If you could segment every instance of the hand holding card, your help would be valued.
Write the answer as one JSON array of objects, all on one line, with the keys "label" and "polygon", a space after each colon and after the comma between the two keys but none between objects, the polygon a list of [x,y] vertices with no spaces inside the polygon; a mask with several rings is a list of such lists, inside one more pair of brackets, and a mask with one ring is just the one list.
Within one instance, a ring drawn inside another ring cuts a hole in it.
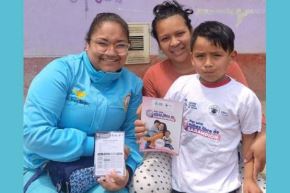
[{"label": "hand holding card", "polygon": [[96,133],[95,138],[95,153],[94,157],[95,171],[94,175],[98,177],[102,176],[105,176],[111,172],[113,171],[118,175],[124,176],[125,175],[124,144],[124,132],[104,132],[102,133]]}]

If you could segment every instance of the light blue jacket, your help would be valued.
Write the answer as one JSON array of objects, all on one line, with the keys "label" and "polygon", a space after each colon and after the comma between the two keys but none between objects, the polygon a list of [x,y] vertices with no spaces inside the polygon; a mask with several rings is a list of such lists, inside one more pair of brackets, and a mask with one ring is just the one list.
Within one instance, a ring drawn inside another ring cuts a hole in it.
[{"label": "light blue jacket", "polygon": [[125,131],[125,143],[130,149],[130,154],[125,164],[134,171],[142,159],[138,151],[138,146],[136,142],[133,124],[136,118],[136,109],[140,105],[142,98],[142,80],[124,67],[120,72],[112,73],[107,73],[95,70],[89,60],[85,51],[78,55],[72,55],[54,60],[49,64],[35,77],[30,86],[24,107],[24,167],[28,169],[34,169],[40,167],[49,160],[67,162],[76,160],[82,156],[89,156],[94,154],[94,135],[96,131]]}]

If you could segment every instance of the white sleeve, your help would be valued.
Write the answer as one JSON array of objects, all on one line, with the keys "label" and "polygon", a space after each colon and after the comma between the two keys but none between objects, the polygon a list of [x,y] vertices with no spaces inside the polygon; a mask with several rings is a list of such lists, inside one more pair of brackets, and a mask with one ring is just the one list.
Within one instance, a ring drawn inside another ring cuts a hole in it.
[{"label": "white sleeve", "polygon": [[242,96],[242,100],[243,100],[240,111],[240,115],[239,119],[240,119],[241,130],[243,134],[251,134],[255,132],[260,132],[261,130],[262,117],[262,113],[261,104],[257,96],[251,91],[252,92],[247,92],[245,95],[247,96]]},{"label": "white sleeve", "polygon": [[172,84],[164,97],[164,99],[177,101],[181,101],[183,89],[186,84],[185,77],[179,77],[178,79],[173,82],[173,84]]}]

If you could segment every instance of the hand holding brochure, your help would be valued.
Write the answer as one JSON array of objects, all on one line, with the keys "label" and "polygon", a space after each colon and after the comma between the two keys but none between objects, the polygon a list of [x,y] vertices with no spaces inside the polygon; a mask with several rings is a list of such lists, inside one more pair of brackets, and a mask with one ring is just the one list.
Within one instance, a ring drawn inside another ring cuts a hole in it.
[{"label": "hand holding brochure", "polygon": [[103,133],[96,133],[95,138],[95,151],[94,158],[95,172],[95,176],[103,176],[109,173],[110,171],[115,170],[117,174],[121,175],[125,175],[125,170],[124,149],[124,132],[105,132]]},{"label": "hand holding brochure", "polygon": [[145,152],[152,151],[156,151],[165,152],[176,156],[179,152],[180,141],[180,137],[182,126],[183,103],[179,102],[166,100],[164,99],[148,97],[143,97],[142,110],[141,114],[141,118],[146,124],[147,128],[147,132],[141,140],[140,151]]}]

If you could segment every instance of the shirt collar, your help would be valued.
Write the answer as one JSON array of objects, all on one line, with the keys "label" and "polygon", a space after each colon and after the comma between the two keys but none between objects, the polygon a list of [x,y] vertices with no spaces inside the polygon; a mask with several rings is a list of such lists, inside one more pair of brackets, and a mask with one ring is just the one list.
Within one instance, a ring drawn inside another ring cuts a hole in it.
[{"label": "shirt collar", "polygon": [[86,52],[83,52],[83,57],[85,65],[86,68],[92,82],[96,84],[109,84],[118,79],[122,73],[123,71],[122,67],[121,70],[117,72],[106,72],[99,70],[97,70],[95,69],[90,61]]},{"label": "shirt collar", "polygon": [[[210,88],[215,88],[220,87],[224,85],[225,85],[231,81],[231,78],[228,76],[224,76],[226,77],[218,82],[205,82],[201,81],[199,82],[204,86]],[[200,75],[197,76],[200,81],[200,79]]]}]

